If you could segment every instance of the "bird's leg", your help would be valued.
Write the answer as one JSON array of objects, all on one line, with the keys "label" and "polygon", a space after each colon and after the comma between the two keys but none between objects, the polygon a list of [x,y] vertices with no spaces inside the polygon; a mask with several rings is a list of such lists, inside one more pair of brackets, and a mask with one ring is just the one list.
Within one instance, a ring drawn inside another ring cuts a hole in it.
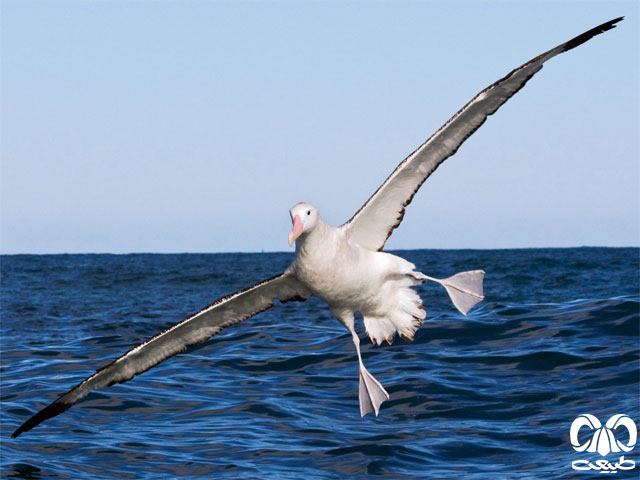
[{"label": "bird's leg", "polygon": [[359,364],[359,398],[361,417],[371,412],[378,415],[380,405],[385,401],[389,399],[389,395],[379,382],[370,374],[364,366],[361,356],[360,347],[360,340],[355,330],[354,321],[354,312],[347,310],[332,309],[333,314],[349,331],[352,335],[353,342],[356,348]]},{"label": "bird's leg", "polygon": [[360,351],[360,341],[353,327],[350,328],[352,335],[353,341],[357,351],[359,364],[359,399],[361,416],[364,416],[368,413],[372,412],[377,416],[379,412],[379,408],[382,403],[389,399],[389,395],[379,382],[370,374],[363,364]]}]

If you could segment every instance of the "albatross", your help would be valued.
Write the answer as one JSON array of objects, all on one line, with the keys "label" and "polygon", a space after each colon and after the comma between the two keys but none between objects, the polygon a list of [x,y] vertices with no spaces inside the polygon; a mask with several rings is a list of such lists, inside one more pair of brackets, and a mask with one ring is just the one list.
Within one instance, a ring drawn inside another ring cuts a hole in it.
[{"label": "albatross", "polygon": [[426,316],[420,297],[412,287],[427,281],[436,282],[445,288],[456,308],[464,315],[484,298],[482,285],[484,272],[480,270],[462,272],[445,279],[434,278],[417,271],[415,265],[395,255],[382,251],[386,241],[402,221],[407,207],[420,187],[442,162],[455,153],[464,141],[540,70],[545,62],[558,54],[568,51],[613,28],[623,17],[602,24],[528,61],[479,93],[418,148],[401,162],[379,188],[345,224],[334,228],[323,221],[317,208],[307,203],[298,203],[290,209],[292,228],[288,238],[290,247],[295,242],[295,256],[291,265],[282,273],[245,289],[221,298],[202,310],[135,347],[97,371],[27,420],[12,434],[14,438],[68,409],[92,390],[127,381],[191,346],[204,342],[226,328],[272,307],[275,302],[303,301],[313,295],[325,301],[333,314],[351,333],[359,364],[359,400],[361,417],[371,412],[378,415],[381,404],[390,398],[387,390],[365,369],[360,352],[360,341],[354,325],[354,314],[360,311],[368,337],[374,344],[391,343],[396,334],[410,341]]}]

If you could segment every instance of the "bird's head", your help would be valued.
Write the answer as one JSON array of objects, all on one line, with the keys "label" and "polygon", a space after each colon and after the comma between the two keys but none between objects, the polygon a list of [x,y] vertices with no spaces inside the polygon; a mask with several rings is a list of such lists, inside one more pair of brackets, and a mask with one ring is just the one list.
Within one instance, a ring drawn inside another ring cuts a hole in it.
[{"label": "bird's head", "polygon": [[290,210],[290,214],[293,225],[292,230],[289,234],[288,238],[290,247],[303,233],[308,233],[314,229],[318,223],[319,216],[318,213],[317,208],[307,203],[302,202],[293,206]]}]

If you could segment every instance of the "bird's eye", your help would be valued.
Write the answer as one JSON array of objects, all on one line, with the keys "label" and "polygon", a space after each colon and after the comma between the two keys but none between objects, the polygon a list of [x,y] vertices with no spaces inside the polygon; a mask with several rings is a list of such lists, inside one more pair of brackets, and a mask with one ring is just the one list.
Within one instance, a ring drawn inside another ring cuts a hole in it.
[{"label": "bird's eye", "polygon": [[307,215],[310,215],[311,213],[310,209],[308,212],[307,210]]}]

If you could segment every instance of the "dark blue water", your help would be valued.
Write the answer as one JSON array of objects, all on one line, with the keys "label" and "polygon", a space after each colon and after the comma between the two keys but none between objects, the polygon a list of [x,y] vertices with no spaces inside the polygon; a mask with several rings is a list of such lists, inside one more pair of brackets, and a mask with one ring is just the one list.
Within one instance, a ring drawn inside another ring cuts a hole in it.
[{"label": "dark blue water", "polygon": [[[319,300],[280,305],[249,320],[125,383],[94,392],[69,410],[13,440],[9,435],[28,417],[116,356],[218,298],[283,270],[291,259],[291,254],[1,256],[1,467],[4,478],[170,478],[180,476],[215,478],[341,478],[371,474],[393,478],[636,478],[640,468],[608,475],[571,470],[571,462],[582,458],[603,459],[597,454],[575,453],[569,442],[569,427],[578,414],[591,413],[604,423],[612,414],[623,413],[640,422],[640,250],[584,248],[478,251],[399,251],[428,275],[444,277],[457,271],[484,268],[486,300],[465,317],[456,312],[441,287],[429,282],[419,288],[429,318],[410,344],[398,339],[390,347],[373,347],[363,338],[364,363],[389,391],[391,400],[383,404],[379,417],[359,418],[357,362],[350,336]],[[640,444],[624,457],[640,464]]]}]

